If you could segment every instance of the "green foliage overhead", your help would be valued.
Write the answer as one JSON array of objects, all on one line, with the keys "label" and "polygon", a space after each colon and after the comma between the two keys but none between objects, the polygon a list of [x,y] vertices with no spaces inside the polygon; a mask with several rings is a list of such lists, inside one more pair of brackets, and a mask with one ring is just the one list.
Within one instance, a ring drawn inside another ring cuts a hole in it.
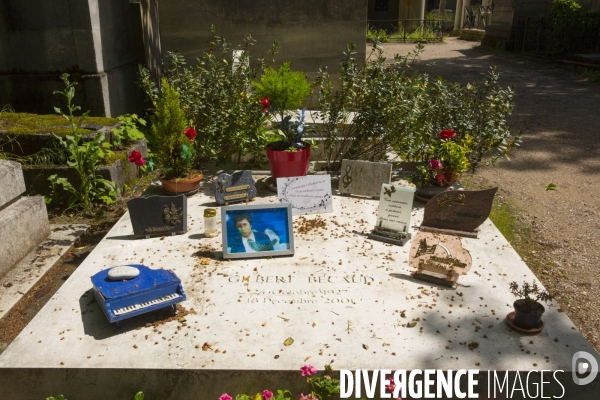
[{"label": "green foliage overhead", "polygon": [[162,95],[157,99],[156,106],[156,113],[152,119],[152,131],[155,141],[155,152],[158,162],[158,166],[164,179],[171,179],[182,178],[186,176],[191,166],[187,163],[186,158],[181,156],[182,151],[189,151],[190,141],[185,135],[184,132],[188,126],[187,118],[181,106],[180,97],[179,93],[170,85],[167,79],[162,79]]}]

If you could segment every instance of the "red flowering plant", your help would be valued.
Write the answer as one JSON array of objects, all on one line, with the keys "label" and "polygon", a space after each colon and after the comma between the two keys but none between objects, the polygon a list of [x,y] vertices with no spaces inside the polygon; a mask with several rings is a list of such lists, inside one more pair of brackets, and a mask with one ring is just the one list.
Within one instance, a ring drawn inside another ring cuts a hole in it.
[{"label": "red flowering plant", "polygon": [[419,187],[444,186],[448,186],[454,184],[467,169],[469,165],[468,155],[473,145],[473,140],[471,136],[467,134],[459,141],[456,140],[456,132],[450,129],[444,129],[437,134],[425,151],[425,157],[426,161],[425,165],[419,166],[416,176],[413,180]]}]

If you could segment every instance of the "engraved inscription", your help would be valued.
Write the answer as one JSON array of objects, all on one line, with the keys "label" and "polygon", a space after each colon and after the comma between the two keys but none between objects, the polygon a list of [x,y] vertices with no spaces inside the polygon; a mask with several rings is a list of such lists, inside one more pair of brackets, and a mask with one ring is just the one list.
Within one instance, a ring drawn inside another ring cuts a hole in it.
[{"label": "engraved inscription", "polygon": [[[243,190],[246,190],[250,188],[250,185],[247,184],[247,185],[234,186],[226,188],[225,191],[227,192],[231,192]],[[227,200],[227,197],[226,198]]]},{"label": "engraved inscription", "polygon": [[165,226],[161,227],[151,227],[144,230],[145,235],[146,234],[155,233],[168,233],[172,231],[174,227],[170,226]]},{"label": "engraved inscription", "polygon": [[[318,274],[320,275],[298,276],[286,275],[282,276],[272,275],[243,276],[237,275],[227,276],[227,282],[235,284],[242,284],[245,288],[239,301],[251,304],[329,304],[347,307],[357,304],[362,299],[355,297],[352,289],[359,285],[371,285],[376,281],[373,277],[361,275],[336,275]],[[326,284],[342,284],[344,288],[332,288]],[[301,288],[297,287],[302,284]],[[345,285],[352,284],[352,286]]]},{"label": "engraved inscription", "polygon": [[227,196],[224,196],[224,200],[226,201],[238,199],[246,198],[248,197],[248,193],[242,193],[244,194],[239,194]]}]

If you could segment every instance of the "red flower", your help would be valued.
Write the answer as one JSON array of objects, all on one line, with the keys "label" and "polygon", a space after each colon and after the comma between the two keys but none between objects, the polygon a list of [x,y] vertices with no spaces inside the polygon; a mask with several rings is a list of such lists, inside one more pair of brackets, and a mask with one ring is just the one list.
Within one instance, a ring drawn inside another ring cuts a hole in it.
[{"label": "red flower", "polygon": [[263,113],[267,112],[271,104],[269,98],[266,96],[259,101],[263,107],[262,113],[263,111]]},{"label": "red flower", "polygon": [[430,168],[433,170],[437,170],[441,168],[442,166],[441,162],[440,161],[436,159],[432,159],[431,161],[430,159]]},{"label": "red flower", "polygon": [[134,150],[133,149],[129,156],[129,162],[131,162],[135,163],[136,166],[142,166],[145,164],[145,160],[142,157],[142,156],[141,152]]},{"label": "red flower", "polygon": [[185,136],[191,141],[194,141],[194,139],[197,135],[197,134],[194,128],[190,127],[191,128],[187,128],[184,132]]},{"label": "red flower", "polygon": [[457,134],[453,131],[449,129],[446,129],[439,132],[440,139],[451,139],[455,137],[456,135]]},{"label": "red flower", "polygon": [[445,179],[445,175],[443,173],[439,172],[435,177],[435,179],[437,182],[439,186],[443,186],[444,181]]}]

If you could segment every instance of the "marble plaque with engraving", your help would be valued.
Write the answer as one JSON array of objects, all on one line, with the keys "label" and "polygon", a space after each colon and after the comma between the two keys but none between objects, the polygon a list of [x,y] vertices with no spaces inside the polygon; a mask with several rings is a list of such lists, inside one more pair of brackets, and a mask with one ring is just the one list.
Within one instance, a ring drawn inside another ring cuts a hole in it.
[{"label": "marble plaque with engraving", "polygon": [[476,191],[449,191],[441,193],[432,198],[425,206],[424,215],[421,230],[428,231],[437,231],[457,234],[462,236],[473,237],[477,237],[476,229],[488,218],[492,207],[494,197],[498,188]]},{"label": "marble plaque with engraving", "polygon": [[350,160],[342,160],[341,170],[339,184],[339,194],[345,194],[374,197],[380,197],[381,184],[390,184],[391,180],[392,164],[374,162]]},{"label": "marble plaque with engraving", "polygon": [[282,203],[291,203],[292,207],[292,214],[296,215],[322,213],[329,213],[333,211],[331,192],[331,179],[330,175],[311,175],[309,176],[281,178],[277,178],[278,201]]},{"label": "marble plaque with engraving", "polygon": [[146,237],[172,235],[184,233],[187,231],[187,197],[184,195],[176,196],[157,196],[141,197],[130,200],[127,204],[135,237]]},{"label": "marble plaque with engraving", "polygon": [[232,174],[222,173],[214,180],[215,190],[215,200],[220,205],[229,204],[242,201],[248,201],[252,199],[256,196],[256,191],[255,182],[251,170],[245,170],[243,171],[239,171]]}]

